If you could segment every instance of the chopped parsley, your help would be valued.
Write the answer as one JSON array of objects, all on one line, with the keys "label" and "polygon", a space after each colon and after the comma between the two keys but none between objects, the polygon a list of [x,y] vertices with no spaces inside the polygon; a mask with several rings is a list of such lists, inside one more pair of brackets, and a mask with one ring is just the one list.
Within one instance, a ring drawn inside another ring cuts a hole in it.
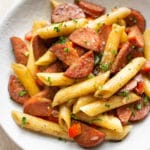
[{"label": "chopped parsley", "polygon": [[79,22],[75,19],[73,19],[73,22],[75,23]]},{"label": "chopped parsley", "polygon": [[93,75],[95,74],[90,73],[87,78],[90,79],[96,76]]},{"label": "chopped parsley", "polygon": [[143,100],[144,104],[144,105],[148,105],[149,101],[150,101],[148,97],[146,95]]},{"label": "chopped parsley", "polygon": [[141,110],[142,108],[142,104],[138,104],[134,107],[138,110]]},{"label": "chopped parsley", "polygon": [[88,41],[84,41],[85,45],[88,45]]},{"label": "chopped parsley", "polygon": [[64,52],[69,52],[69,48],[65,47],[64,50]]},{"label": "chopped parsley", "polygon": [[100,69],[101,69],[105,72],[109,70],[109,64],[105,63],[100,65]]},{"label": "chopped parsley", "polygon": [[64,44],[66,41],[66,37],[64,36],[60,36],[58,42],[59,43]]},{"label": "chopped parsley", "polygon": [[110,104],[107,104],[106,102],[105,107],[110,108]]},{"label": "chopped parsley", "polygon": [[112,50],[112,53],[115,57],[117,54],[117,50]]},{"label": "chopped parsley", "polygon": [[54,31],[59,32],[60,32],[60,31],[59,27],[55,26],[54,29]]},{"label": "chopped parsley", "polygon": [[101,59],[103,55],[103,53],[101,52],[97,55],[95,55],[94,59],[94,63],[95,65],[99,64]]},{"label": "chopped parsley", "polygon": [[98,85],[98,90],[100,90],[100,92],[103,88],[103,86],[101,84],[99,87]]},{"label": "chopped parsley", "polygon": [[49,77],[48,76],[47,80],[49,84],[50,86],[51,84],[51,78]]},{"label": "chopped parsley", "polygon": [[27,94],[28,92],[25,90],[23,90],[21,91],[17,94],[21,97]]},{"label": "chopped parsley", "polygon": [[78,119],[75,115],[76,114],[71,113],[71,118],[75,120],[79,120]]},{"label": "chopped parsley", "polygon": [[116,95],[120,96],[127,97],[129,96],[129,91],[125,90],[127,91],[120,92]]},{"label": "chopped parsley", "polygon": [[22,127],[26,127],[25,126],[27,122],[27,121],[26,117],[22,117]]}]

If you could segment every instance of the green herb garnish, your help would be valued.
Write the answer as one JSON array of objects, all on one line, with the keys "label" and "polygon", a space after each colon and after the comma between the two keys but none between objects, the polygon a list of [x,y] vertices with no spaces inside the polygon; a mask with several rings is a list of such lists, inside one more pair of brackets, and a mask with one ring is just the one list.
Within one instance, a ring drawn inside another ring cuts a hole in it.
[{"label": "green herb garnish", "polygon": [[73,19],[73,22],[75,23],[79,22],[75,19]]},{"label": "green herb garnish", "polygon": [[26,127],[25,126],[27,122],[27,121],[26,117],[22,117],[22,127]]},{"label": "green herb garnish", "polygon": [[112,50],[112,54],[116,56],[117,54],[117,50]]},{"label": "green herb garnish", "polygon": [[85,45],[88,45],[88,41],[84,41]]},{"label": "green herb garnish", "polygon": [[90,79],[96,76],[93,75],[95,74],[90,73],[87,78]]},{"label": "green herb garnish", "polygon": [[110,108],[110,104],[107,104],[106,102],[105,107]]},{"label": "green herb garnish", "polygon": [[54,29],[54,31],[59,32],[60,32],[60,31],[59,27],[55,26]]},{"label": "green herb garnish", "polygon": [[21,97],[27,94],[28,92],[25,90],[21,91],[17,94]]},{"label": "green herb garnish", "polygon": [[58,42],[59,43],[64,44],[66,41],[66,37],[64,36],[60,36]]},{"label": "green herb garnish", "polygon": [[49,77],[48,76],[47,80],[49,84],[50,86],[51,84],[51,78]]},{"label": "green herb garnish", "polygon": [[64,52],[69,52],[69,48],[65,47],[64,50]]},{"label": "green herb garnish", "polygon": [[148,97],[146,95],[143,100],[144,104],[144,105],[148,105],[149,101],[150,101]]},{"label": "green herb garnish", "polygon": [[116,95],[120,96],[127,97],[129,96],[129,91],[125,90],[127,91],[120,92]]},{"label": "green herb garnish", "polygon": [[109,64],[105,63],[104,64],[100,64],[100,69],[101,69],[105,72],[109,70]]},{"label": "green herb garnish", "polygon": [[142,108],[142,104],[138,104],[134,107],[138,110],[141,110]]},{"label": "green herb garnish", "polygon": [[93,119],[92,119],[87,123],[92,124],[94,122],[98,121],[102,121],[102,119],[100,118],[95,118]]},{"label": "green herb garnish", "polygon": [[79,120],[78,119],[75,115],[76,114],[71,113],[71,118],[75,120]]}]

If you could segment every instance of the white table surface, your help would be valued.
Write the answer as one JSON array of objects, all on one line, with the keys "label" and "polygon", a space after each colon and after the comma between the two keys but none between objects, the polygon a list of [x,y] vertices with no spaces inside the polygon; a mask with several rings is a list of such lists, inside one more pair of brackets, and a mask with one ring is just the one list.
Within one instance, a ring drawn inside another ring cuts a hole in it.
[{"label": "white table surface", "polygon": [[[20,148],[13,142],[12,141],[5,133],[1,127],[0,125],[0,150],[20,150]],[[5,16],[5,14],[6,16],[8,12],[13,6],[17,2],[21,0],[0,0],[0,21],[2,21],[2,20]]]}]

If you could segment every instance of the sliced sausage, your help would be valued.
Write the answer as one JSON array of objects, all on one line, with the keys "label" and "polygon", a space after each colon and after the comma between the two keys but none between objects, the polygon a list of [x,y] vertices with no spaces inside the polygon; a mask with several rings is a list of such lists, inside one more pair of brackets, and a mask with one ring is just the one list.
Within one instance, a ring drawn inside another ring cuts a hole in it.
[{"label": "sliced sausage", "polygon": [[112,26],[110,25],[103,25],[100,30],[99,32],[100,44],[100,50],[103,51],[104,51],[105,46],[109,35],[112,29]]},{"label": "sliced sausage", "polygon": [[130,118],[132,113],[129,107],[125,106],[121,106],[123,107],[120,107],[116,109],[116,113],[122,124],[125,125],[127,124]]},{"label": "sliced sausage", "polygon": [[128,39],[131,44],[137,47],[142,48],[144,47],[144,38],[141,32],[137,26],[132,26],[134,27],[130,27],[128,31]]},{"label": "sliced sausage", "polygon": [[22,65],[26,65],[27,64],[28,56],[27,58],[26,54],[28,51],[28,49],[24,41],[18,37],[12,37],[10,38],[14,53],[16,62],[19,63],[24,64]]},{"label": "sliced sausage", "polygon": [[125,19],[127,26],[130,27],[136,25],[138,26],[142,33],[143,32],[144,32],[146,24],[144,16],[138,11],[134,9],[131,9],[131,14],[127,17]]},{"label": "sliced sausage", "polygon": [[83,10],[76,5],[69,3],[64,3],[60,5],[55,8],[54,9],[52,12],[51,20],[53,23],[57,23],[67,21],[74,19],[85,18],[85,14],[84,14]]},{"label": "sliced sausage", "polygon": [[40,57],[47,51],[47,47],[43,39],[42,39],[37,35],[33,38],[32,42],[32,46],[35,59],[36,60]]},{"label": "sliced sausage", "polygon": [[58,62],[52,64],[47,68],[42,72],[51,73],[63,72],[63,67],[60,62],[56,61]]},{"label": "sliced sausage", "polygon": [[141,105],[142,108],[138,110],[135,108],[136,110],[135,109],[134,114],[133,112],[130,118],[129,121],[133,121],[132,122],[141,120],[145,118],[148,114],[150,110],[150,104],[149,103],[146,105],[143,104],[143,100],[139,102],[134,105],[134,107],[137,107],[137,105]]},{"label": "sliced sausage", "polygon": [[73,47],[66,43],[67,44],[56,44],[51,47],[51,51],[57,56],[57,58],[67,65],[69,66],[71,65],[79,59],[78,53],[77,52]]},{"label": "sliced sausage", "polygon": [[85,55],[85,51],[86,52],[84,48],[79,46],[75,44],[73,44],[73,46],[76,50],[78,54],[79,57],[83,55],[84,53]]},{"label": "sliced sausage", "polygon": [[104,133],[100,131],[95,129],[95,128],[89,126],[83,123],[80,123],[81,127],[81,134],[77,135],[74,139],[79,145],[86,148],[90,148],[94,147],[103,142],[105,138],[105,134]]},{"label": "sliced sausage", "polygon": [[119,51],[119,52],[114,61],[112,65],[111,71],[113,72],[111,73],[116,73],[117,72],[123,67],[126,65],[126,56],[129,54],[130,50],[130,46],[129,42],[125,42],[127,43],[124,43]]},{"label": "sliced sausage", "polygon": [[141,74],[136,75],[130,82],[128,82],[126,86],[121,89],[121,92],[126,91],[133,91],[137,86],[139,82],[143,82],[143,79]]},{"label": "sliced sausage", "polygon": [[18,79],[15,75],[11,75],[9,79],[8,88],[9,94],[12,99],[13,100],[18,103],[20,104],[24,104],[30,97],[28,93]]},{"label": "sliced sausage", "polygon": [[99,52],[100,40],[99,36],[98,35],[93,29],[87,28],[80,28],[76,30],[69,36],[69,39],[74,43],[78,45],[87,49]]},{"label": "sliced sausage", "polygon": [[82,56],[80,58],[78,62],[74,63],[68,68],[64,74],[68,77],[73,78],[78,78],[76,79],[81,78],[88,76],[93,70],[94,66],[94,55],[92,51],[90,51],[86,53]]},{"label": "sliced sausage", "polygon": [[24,104],[24,113],[25,113],[35,116],[50,116],[52,111],[51,106],[51,101],[49,99],[38,96],[35,96],[31,98]]},{"label": "sliced sausage", "polygon": [[80,8],[88,15],[92,17],[98,17],[102,15],[105,11],[105,8],[99,5],[94,4],[90,2],[88,2],[84,0],[81,0],[77,3]]}]

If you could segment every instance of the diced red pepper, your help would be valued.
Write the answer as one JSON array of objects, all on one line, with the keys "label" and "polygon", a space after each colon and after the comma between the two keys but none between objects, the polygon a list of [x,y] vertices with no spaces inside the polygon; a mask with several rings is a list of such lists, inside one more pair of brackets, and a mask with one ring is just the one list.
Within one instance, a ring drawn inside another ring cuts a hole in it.
[{"label": "diced red pepper", "polygon": [[136,89],[135,89],[138,94],[142,94],[144,91],[144,82],[142,81],[143,82],[138,82]]},{"label": "diced red pepper", "polygon": [[150,61],[147,61],[144,66],[143,65],[142,71],[146,73],[150,73]]},{"label": "diced red pepper", "polygon": [[32,32],[31,31],[25,34],[25,40],[30,41],[31,41],[31,40],[33,36]]},{"label": "diced red pepper", "polygon": [[78,123],[73,124],[69,129],[68,132],[70,137],[73,138],[80,134],[81,132],[81,125]]}]

